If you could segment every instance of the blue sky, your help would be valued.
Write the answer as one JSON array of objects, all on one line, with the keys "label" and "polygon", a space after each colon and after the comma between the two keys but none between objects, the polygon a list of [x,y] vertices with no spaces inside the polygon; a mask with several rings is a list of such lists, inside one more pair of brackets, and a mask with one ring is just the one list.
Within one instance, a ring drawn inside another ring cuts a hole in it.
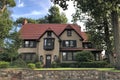
[{"label": "blue sky", "polygon": [[15,19],[21,17],[25,17],[37,19],[43,17],[47,14],[48,14],[48,9],[51,7],[52,3],[48,0],[15,0],[16,2],[16,7],[12,8],[12,13],[13,11],[12,15],[13,19]]},{"label": "blue sky", "polygon": [[[31,18],[36,19],[41,18],[48,14],[48,11],[53,4],[50,0],[15,0],[16,4],[16,7],[12,8],[12,15],[11,15],[14,20],[15,20],[20,17]],[[72,16],[71,16],[75,11],[74,7],[73,6],[72,2],[69,2],[68,10],[65,11],[61,10],[63,9],[59,7],[61,13],[62,12],[64,12],[66,15],[68,19],[68,23],[72,23],[71,20],[72,20]],[[77,23],[81,25],[79,26],[83,26],[83,23],[79,23],[81,22]]]}]

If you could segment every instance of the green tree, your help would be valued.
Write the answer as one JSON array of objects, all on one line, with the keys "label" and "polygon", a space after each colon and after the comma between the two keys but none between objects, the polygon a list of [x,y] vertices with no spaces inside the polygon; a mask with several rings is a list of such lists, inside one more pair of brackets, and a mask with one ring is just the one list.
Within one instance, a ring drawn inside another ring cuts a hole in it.
[{"label": "green tree", "polygon": [[11,31],[12,25],[13,27],[12,20],[10,18],[10,14],[9,16],[10,12],[7,10],[5,10],[2,14],[1,12],[0,21],[0,47],[3,47],[4,43],[4,39],[8,36],[10,29]]},{"label": "green tree", "polygon": [[78,62],[90,62],[94,60],[94,57],[92,53],[88,51],[80,51],[82,52],[77,52],[76,59]]},{"label": "green tree", "polygon": [[0,12],[4,12],[5,11],[7,7],[14,7],[16,4],[14,0],[0,0]]},{"label": "green tree", "polygon": [[47,21],[49,23],[67,23],[67,19],[65,14],[63,13],[60,14],[59,8],[57,6],[53,6],[49,9],[49,13],[47,17],[46,15]]},{"label": "green tree", "polygon": [[5,42],[5,46],[4,53],[8,55],[8,60],[9,58],[12,64],[14,58],[15,60],[18,56],[18,49],[20,48],[22,41],[19,37],[19,32],[13,31],[15,32],[10,33],[8,37],[6,38]]},{"label": "green tree", "polygon": [[[112,25],[114,36],[114,54],[115,52],[117,56],[116,63],[116,68],[119,69],[120,69],[120,65],[119,61],[120,63],[119,57],[120,59],[120,45],[119,47],[120,43],[120,36],[119,36],[120,34],[118,20],[118,13],[120,9],[119,7],[120,1],[120,0],[74,0],[75,4],[75,6],[76,6],[78,10],[83,10],[81,11],[85,13],[87,12],[90,16],[96,20],[100,18],[101,18],[101,15],[104,19],[105,25],[108,26],[108,23],[109,23],[113,24]],[[66,9],[68,4],[67,4],[65,0],[54,0],[52,1],[56,4],[58,4],[65,9]],[[108,22],[107,23],[107,17],[111,17],[111,20]],[[110,31],[106,31],[107,33]],[[106,29],[107,30],[109,28],[106,28]],[[109,54],[111,55],[110,52]],[[107,47],[109,47],[108,45]]]},{"label": "green tree", "polygon": [[14,7],[15,5],[15,1],[13,0],[0,0],[0,47],[3,47],[4,43],[4,39],[8,36],[9,32],[11,29],[13,24],[12,23],[12,19],[11,21],[10,14],[11,14],[9,10],[8,11],[8,7]]}]

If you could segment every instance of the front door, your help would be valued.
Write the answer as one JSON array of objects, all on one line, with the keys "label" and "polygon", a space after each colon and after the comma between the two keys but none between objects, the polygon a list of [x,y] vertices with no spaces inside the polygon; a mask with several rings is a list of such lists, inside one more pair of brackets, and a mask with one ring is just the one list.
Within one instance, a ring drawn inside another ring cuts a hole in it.
[{"label": "front door", "polygon": [[51,66],[51,55],[46,55],[46,68],[50,68]]}]

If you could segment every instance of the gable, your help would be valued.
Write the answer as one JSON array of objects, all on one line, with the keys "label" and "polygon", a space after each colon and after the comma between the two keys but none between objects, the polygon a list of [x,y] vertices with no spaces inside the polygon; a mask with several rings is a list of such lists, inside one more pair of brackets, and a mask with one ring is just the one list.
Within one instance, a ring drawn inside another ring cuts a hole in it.
[{"label": "gable", "polygon": [[38,39],[42,36],[43,36],[46,31],[49,30],[53,31],[55,35],[59,37],[66,29],[73,29],[83,40],[84,38],[82,35],[81,29],[78,25],[70,24],[26,24],[24,25],[23,25],[20,31],[20,37],[23,39]]}]

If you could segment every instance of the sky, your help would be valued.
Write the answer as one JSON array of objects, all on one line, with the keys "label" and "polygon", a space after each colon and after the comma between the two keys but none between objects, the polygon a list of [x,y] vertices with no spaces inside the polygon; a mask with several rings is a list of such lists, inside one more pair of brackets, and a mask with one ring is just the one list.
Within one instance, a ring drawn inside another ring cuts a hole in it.
[{"label": "sky", "polygon": [[[13,8],[12,9],[12,15],[11,15],[14,20],[15,20],[20,17],[31,18],[36,19],[41,18],[47,15],[48,14],[48,10],[49,10],[52,5],[53,7],[53,3],[49,0],[15,0],[16,4],[17,5]],[[60,11],[60,12],[64,12],[65,13],[67,18],[68,18],[68,23],[72,23],[71,20],[72,20],[72,16],[71,16],[75,11],[74,7],[73,6],[72,2],[69,2],[68,10],[63,11],[62,8],[59,7]],[[81,27],[83,31],[84,27],[84,26],[82,22],[78,22],[78,23]]]}]

